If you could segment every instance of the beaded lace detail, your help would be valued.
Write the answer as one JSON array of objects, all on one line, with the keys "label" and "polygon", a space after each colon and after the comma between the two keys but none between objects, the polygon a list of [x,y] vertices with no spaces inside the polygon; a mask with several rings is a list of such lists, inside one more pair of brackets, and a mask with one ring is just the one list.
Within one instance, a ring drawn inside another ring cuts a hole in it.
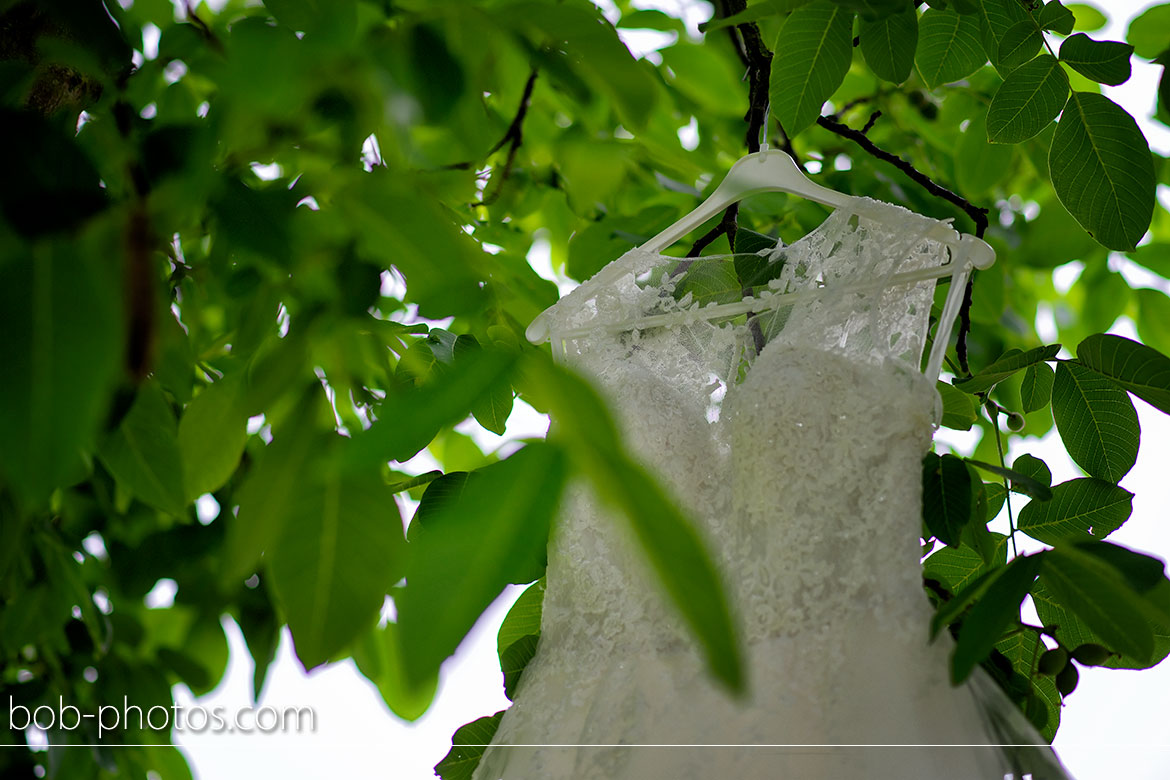
[{"label": "beaded lace detail", "polygon": [[[721,567],[747,649],[750,696],[733,700],[707,677],[699,654],[625,531],[582,483],[570,487],[550,549],[540,646],[496,735],[494,745],[730,744],[735,745],[999,743],[976,699],[990,701],[1016,741],[1039,743],[1039,738],[987,679],[953,689],[946,678],[947,642],[926,643],[931,610],[921,590],[918,541],[921,513],[920,460],[930,444],[938,394],[918,370],[929,319],[933,281],[850,293],[851,284],[948,262],[947,249],[923,236],[937,222],[873,200],[857,213],[836,212],[803,240],[756,255],[686,261],[633,250],[608,269],[607,285],[583,285],[559,305],[550,330],[567,363],[591,377],[609,400],[632,451],[663,480],[694,520]],[[1000,778],[1014,769],[997,750],[848,751],[491,747],[475,778],[903,777]],[[759,309],[728,317],[709,307],[746,299],[759,302]],[[616,330],[611,323],[650,321],[664,314],[676,315],[669,325]],[[1046,757],[1030,769],[1037,777],[1064,777]],[[775,295],[816,290],[792,304]]]}]

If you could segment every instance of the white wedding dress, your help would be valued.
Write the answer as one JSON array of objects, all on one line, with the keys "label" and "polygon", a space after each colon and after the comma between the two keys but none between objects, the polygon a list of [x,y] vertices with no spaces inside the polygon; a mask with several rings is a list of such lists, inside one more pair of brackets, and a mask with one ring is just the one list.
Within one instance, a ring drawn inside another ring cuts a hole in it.
[{"label": "white wedding dress", "polygon": [[[840,294],[849,284],[946,262],[948,250],[922,236],[938,222],[871,200],[861,215],[836,212],[808,237],[762,256],[686,261],[631,250],[605,284],[584,284],[558,304],[553,316],[554,351],[607,395],[633,453],[662,479],[696,523],[724,576],[747,654],[748,696],[736,700],[709,677],[692,639],[654,580],[625,527],[581,483],[571,487],[551,542],[540,644],[474,776],[477,780],[573,780],[740,778],[935,778],[983,780],[1066,777],[1048,747],[1007,750],[986,744],[1043,742],[982,670],[957,689],[948,683],[949,636],[927,643],[931,608],[922,590],[920,563],[921,465],[941,404],[931,382],[919,370],[935,282]],[[761,312],[714,320],[700,304],[742,299],[753,294]],[[730,290],[732,263],[763,265],[759,284]],[[671,324],[642,328],[611,325],[663,315],[673,315]],[[773,295],[815,291],[777,308]]]}]

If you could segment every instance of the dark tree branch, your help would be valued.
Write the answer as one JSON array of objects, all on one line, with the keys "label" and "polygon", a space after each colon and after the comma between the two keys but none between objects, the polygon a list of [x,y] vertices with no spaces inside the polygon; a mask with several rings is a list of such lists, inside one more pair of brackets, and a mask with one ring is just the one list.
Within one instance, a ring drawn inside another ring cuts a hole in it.
[{"label": "dark tree branch", "polygon": [[[489,157],[503,148],[506,144],[510,144],[504,165],[493,177],[491,191],[480,201],[469,205],[473,207],[490,205],[498,199],[512,171],[517,153],[523,141],[523,124],[529,108],[538,71],[533,69],[528,78],[517,110],[507,130],[497,143],[492,146],[484,156]],[[442,166],[449,170],[470,170],[475,166],[473,160]]]},{"label": "dark tree branch", "polygon": [[[892,164],[933,195],[947,201],[960,208],[975,223],[975,236],[982,238],[988,226],[988,209],[975,206],[964,198],[938,184],[915,168],[911,163],[877,146],[865,135],[881,112],[875,112],[862,131],[857,131],[831,117],[822,116],[817,119],[818,125],[836,134],[854,141],[870,154],[876,158]],[[973,291],[973,277],[967,281],[959,314],[960,322],[957,338],[956,351],[960,367],[965,375],[970,375],[967,358],[967,338],[970,331],[970,313]]]},{"label": "dark tree branch", "polygon": [[738,227],[737,222],[739,203],[734,203],[726,209],[720,222],[706,234],[695,242],[687,256],[691,258],[698,257],[705,248],[711,244],[721,235],[727,235],[730,251],[734,252],[735,238]]},{"label": "dark tree branch", "polygon": [[855,130],[830,117],[821,116],[816,119],[818,125],[831,132],[854,141],[872,156],[896,167],[931,194],[949,202],[961,209],[976,225],[976,235],[981,236],[986,229],[988,222],[988,210],[974,205],[965,199],[935,182],[926,175],[916,169],[912,164],[898,156],[882,149],[872,142],[863,132]]},{"label": "dark tree branch", "polygon": [[862,135],[867,135],[870,129],[872,129],[878,118],[882,117],[882,112],[878,110],[872,113],[866,123],[860,131]]}]

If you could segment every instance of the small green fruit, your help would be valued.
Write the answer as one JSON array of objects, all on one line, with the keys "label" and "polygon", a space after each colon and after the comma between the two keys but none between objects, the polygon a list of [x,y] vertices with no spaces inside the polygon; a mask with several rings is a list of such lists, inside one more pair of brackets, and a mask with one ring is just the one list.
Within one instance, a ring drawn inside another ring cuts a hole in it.
[{"label": "small green fruit", "polygon": [[1079,674],[1075,666],[1071,664],[1067,664],[1061,672],[1057,675],[1055,680],[1057,688],[1062,696],[1067,696],[1073,692],[1077,686],[1079,679]]},{"label": "small green fruit", "polygon": [[1088,643],[1079,646],[1072,651],[1072,658],[1082,665],[1089,666],[1098,666],[1104,664],[1112,654],[1107,648],[1098,644]]},{"label": "small green fruit", "polygon": [[1068,665],[1069,654],[1062,646],[1048,650],[1042,654],[1039,660],[1037,668],[1040,674],[1047,675],[1054,675],[1058,674]]},{"label": "small green fruit", "polygon": [[1017,412],[1010,412],[1007,417],[1006,425],[1009,430],[1014,432],[1018,432],[1023,430],[1025,426],[1025,419],[1023,415]]}]

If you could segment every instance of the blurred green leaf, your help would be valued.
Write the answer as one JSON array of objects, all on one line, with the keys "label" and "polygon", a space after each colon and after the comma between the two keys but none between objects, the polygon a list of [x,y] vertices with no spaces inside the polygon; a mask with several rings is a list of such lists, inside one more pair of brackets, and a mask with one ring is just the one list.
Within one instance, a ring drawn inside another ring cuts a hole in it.
[{"label": "blurred green leaf", "polygon": [[326,465],[314,474],[301,474],[282,527],[266,551],[265,560],[274,590],[288,620],[298,658],[307,671],[328,661],[355,638],[378,615],[388,590],[406,571],[405,549],[401,521],[391,489],[375,476],[341,475],[336,468]]},{"label": "blurred green leaf", "polygon": [[1073,29],[1080,31],[1091,32],[1100,29],[1107,23],[1107,19],[1103,13],[1092,5],[1084,3],[1071,3],[1066,7],[1074,14],[1076,21]]},{"label": "blurred green leaf", "polygon": [[5,482],[28,502],[43,503],[50,491],[78,469],[81,449],[92,445],[120,368],[122,328],[119,320],[117,286],[96,259],[105,256],[101,244],[84,245],[76,256],[67,244],[42,246],[26,254],[9,257],[0,265],[0,358],[10,377],[0,384],[0,436],[6,444],[0,448],[0,462]]},{"label": "blurred green leaf", "polygon": [[571,453],[601,498],[624,515],[637,542],[691,631],[697,637],[712,675],[734,692],[741,692],[745,683],[741,645],[731,618],[723,582],[689,519],[676,507],[652,475],[623,451],[613,424],[596,392],[578,377],[543,362],[530,361],[526,372],[538,397],[538,408],[549,408],[558,421],[561,439],[573,447]]},{"label": "blurred green leaf", "polygon": [[530,582],[543,575],[549,526],[568,471],[563,451],[549,444],[531,444],[505,460],[459,478],[450,474],[429,484],[410,532],[411,559],[407,573],[407,586],[397,601],[405,675],[414,685],[432,677],[444,659],[451,654],[483,610],[509,582]]},{"label": "blurred green leaf", "polygon": [[205,493],[210,493],[222,486],[235,471],[246,444],[248,415],[243,406],[243,382],[240,373],[229,375],[205,388],[185,409],[179,422],[178,443],[184,468],[184,482],[187,500],[192,500]]},{"label": "blurred green leaf", "polygon": [[376,686],[384,701],[394,714],[407,721],[415,721],[424,714],[429,707],[437,690],[438,682],[437,675],[418,685],[412,685],[403,670],[400,630],[396,623],[389,623],[382,627],[375,627],[358,639],[353,648],[353,657],[359,671]]},{"label": "blurred green leaf", "polygon": [[1046,560],[1047,552],[1015,558],[990,584],[963,622],[952,658],[951,679],[955,685],[967,678],[977,664],[987,656],[1006,630],[1019,622],[1021,600],[1026,596]]},{"label": "blurred green leaf", "polygon": [[1062,605],[1071,606],[1076,616],[1101,638],[1104,645],[1115,651],[1134,657],[1139,662],[1149,661],[1154,649],[1153,629],[1142,613],[1139,596],[1128,586],[1119,574],[1105,563],[1071,546],[1063,546],[1049,553],[1040,581],[1048,593]]},{"label": "blurred green leaf", "polygon": [[1170,46],[1170,6],[1160,4],[1149,8],[1137,16],[1130,22],[1126,35],[1126,41],[1133,46],[1136,54],[1146,59],[1154,59]]},{"label": "blurred green leaf", "polygon": [[178,429],[171,407],[155,382],[149,381],[141,386],[129,411],[117,429],[105,438],[98,451],[101,460],[118,482],[145,503],[173,515],[182,516],[188,505],[187,496],[183,481],[183,468],[177,435]]}]

